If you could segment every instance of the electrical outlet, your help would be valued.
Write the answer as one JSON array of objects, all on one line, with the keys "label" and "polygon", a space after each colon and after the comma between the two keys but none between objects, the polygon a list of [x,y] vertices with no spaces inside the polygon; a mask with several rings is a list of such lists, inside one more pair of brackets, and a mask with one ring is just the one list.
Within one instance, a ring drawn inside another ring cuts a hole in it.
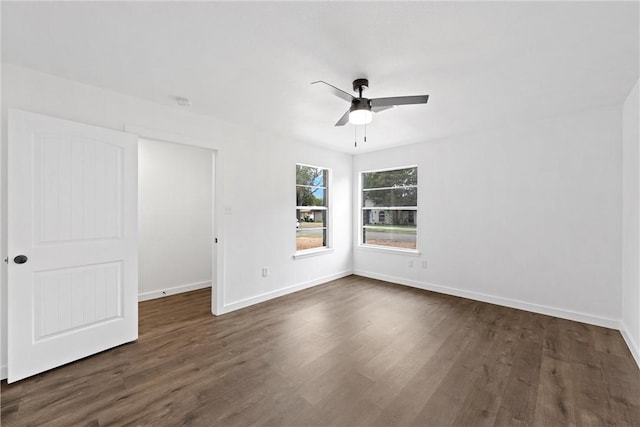
[{"label": "electrical outlet", "polygon": [[428,263],[425,259],[423,262],[422,260],[422,267],[423,269],[427,269]]},{"label": "electrical outlet", "polygon": [[262,270],[262,277],[266,277],[270,274],[269,273],[268,267],[263,267]]},{"label": "electrical outlet", "polygon": [[413,268],[414,266],[414,262],[413,260],[409,260],[408,262],[408,266],[409,268]]}]

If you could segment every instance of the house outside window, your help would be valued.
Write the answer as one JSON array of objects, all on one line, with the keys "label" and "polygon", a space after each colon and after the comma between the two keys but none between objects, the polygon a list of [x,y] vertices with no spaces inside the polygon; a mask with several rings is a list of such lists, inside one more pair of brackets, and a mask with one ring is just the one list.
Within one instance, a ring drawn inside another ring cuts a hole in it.
[{"label": "house outside window", "polygon": [[321,167],[297,164],[296,169],[296,252],[319,249],[328,247],[328,215],[329,211],[328,194],[329,170]]},{"label": "house outside window", "polygon": [[361,245],[383,247],[407,250],[417,250],[417,193],[418,189],[417,172],[417,166],[402,168],[361,172],[361,206],[362,212]]}]

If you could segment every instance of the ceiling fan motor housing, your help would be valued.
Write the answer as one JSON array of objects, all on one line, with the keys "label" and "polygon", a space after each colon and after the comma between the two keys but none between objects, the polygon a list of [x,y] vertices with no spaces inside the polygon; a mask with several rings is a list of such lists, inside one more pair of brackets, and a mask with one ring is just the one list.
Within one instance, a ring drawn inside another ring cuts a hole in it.
[{"label": "ceiling fan motor housing", "polygon": [[350,111],[361,110],[369,110],[371,109],[370,100],[366,98],[354,98],[351,105]]}]

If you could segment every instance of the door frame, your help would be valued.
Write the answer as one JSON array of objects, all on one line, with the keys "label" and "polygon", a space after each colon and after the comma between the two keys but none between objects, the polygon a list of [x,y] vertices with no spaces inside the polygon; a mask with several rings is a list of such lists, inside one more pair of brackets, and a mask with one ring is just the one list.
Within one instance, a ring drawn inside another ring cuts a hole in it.
[{"label": "door frame", "polygon": [[223,290],[224,270],[224,237],[222,220],[223,216],[222,202],[222,158],[221,151],[213,141],[194,138],[189,136],[151,129],[133,125],[125,125],[125,131],[137,135],[139,139],[145,139],[196,147],[212,150],[212,191],[212,227],[213,235],[212,266],[214,270],[211,280],[211,314],[218,315],[223,314],[224,298]]}]

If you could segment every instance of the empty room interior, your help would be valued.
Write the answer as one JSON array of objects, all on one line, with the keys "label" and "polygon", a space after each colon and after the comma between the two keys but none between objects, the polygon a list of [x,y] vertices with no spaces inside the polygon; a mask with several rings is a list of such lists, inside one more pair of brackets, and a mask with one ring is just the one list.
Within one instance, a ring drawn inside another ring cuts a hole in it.
[{"label": "empty room interior", "polygon": [[426,2],[2,2],[1,12],[0,280],[0,421],[3,426],[193,425],[198,426],[565,426],[640,426],[640,1]]}]

